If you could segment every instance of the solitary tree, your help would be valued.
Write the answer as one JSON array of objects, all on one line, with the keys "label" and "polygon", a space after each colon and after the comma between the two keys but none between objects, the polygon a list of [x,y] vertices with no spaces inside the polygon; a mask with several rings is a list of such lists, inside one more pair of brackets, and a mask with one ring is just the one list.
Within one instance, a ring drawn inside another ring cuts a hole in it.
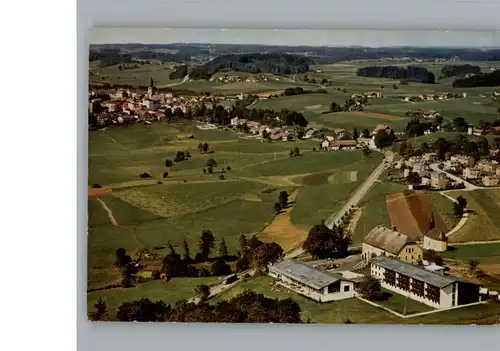
[{"label": "solitary tree", "polygon": [[199,249],[203,259],[207,259],[209,256],[211,250],[214,246],[214,242],[215,240],[213,234],[210,230],[204,230],[201,235],[199,241]]},{"label": "solitary tree", "polygon": [[223,237],[220,243],[219,252],[219,256],[222,257],[227,257],[228,255],[228,251],[225,240]]},{"label": "solitary tree", "polygon": [[457,197],[457,202],[461,208],[465,210],[465,209],[467,206],[467,200],[461,195]]},{"label": "solitary tree", "polygon": [[210,289],[208,285],[203,284],[196,286],[195,292],[198,296],[199,294],[200,299],[202,302],[206,301],[210,294]]},{"label": "solitary tree", "polygon": [[463,216],[464,211],[462,207],[457,203],[459,202],[454,202],[453,205],[453,212],[455,217],[459,218]]},{"label": "solitary tree", "polygon": [[212,174],[213,172],[213,167],[209,166],[208,168],[207,166],[207,170],[209,174]]},{"label": "solitary tree", "polygon": [[243,254],[244,254],[247,249],[247,245],[248,245],[247,239],[245,235],[246,234],[241,234],[239,240],[240,253]]},{"label": "solitary tree", "polygon": [[211,158],[209,158],[206,163],[206,166],[211,167],[216,167],[217,165],[217,163],[215,159]]},{"label": "solitary tree", "polygon": [[170,252],[170,254],[175,255],[176,255],[175,249],[174,248],[170,241],[168,241],[168,245]]},{"label": "solitary tree", "polygon": [[254,267],[266,267],[269,263],[273,263],[277,261],[283,254],[283,249],[277,244],[274,242],[272,243],[265,243],[260,245],[252,251],[252,263]]},{"label": "solitary tree", "polygon": [[209,147],[208,143],[204,143],[202,148],[203,152],[206,152],[204,153],[208,152],[209,148]]},{"label": "solitary tree", "polygon": [[199,146],[197,147],[200,153],[203,151],[203,145],[201,142],[197,145]]},{"label": "solitary tree", "polygon": [[276,213],[280,213],[282,208],[283,207],[279,204],[281,203],[276,202],[274,205],[274,209]]},{"label": "solitary tree", "polygon": [[174,164],[173,163],[170,159],[166,159],[165,162],[165,167],[170,167]]},{"label": "solitary tree", "polygon": [[184,260],[190,260],[190,252],[188,244],[186,240],[183,241],[184,255]]},{"label": "solitary tree", "polygon": [[359,291],[363,297],[367,299],[372,301],[374,300],[378,300],[381,296],[382,292],[381,291],[381,286],[379,280],[376,279],[370,276],[368,276],[360,283],[359,287]]},{"label": "solitary tree", "polygon": [[278,202],[281,206],[282,207],[286,207],[286,206],[288,202],[288,193],[284,190],[280,192],[278,198]]}]

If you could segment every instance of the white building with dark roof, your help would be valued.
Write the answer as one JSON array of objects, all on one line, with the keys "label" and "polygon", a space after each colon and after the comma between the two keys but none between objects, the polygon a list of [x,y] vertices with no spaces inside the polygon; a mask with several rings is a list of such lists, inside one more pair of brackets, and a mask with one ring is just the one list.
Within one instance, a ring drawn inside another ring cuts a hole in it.
[{"label": "white building with dark roof", "polygon": [[371,260],[371,276],[379,280],[382,287],[386,289],[420,302],[437,309],[450,308],[480,301],[480,285],[455,276],[447,275],[442,274],[389,257],[380,256]]},{"label": "white building with dark roof", "polygon": [[364,276],[350,271],[332,272],[316,268],[306,263],[292,259],[287,259],[269,266],[269,275],[277,280],[279,284],[288,288],[300,294],[320,302],[325,302],[345,299],[358,296],[356,289],[363,280]]}]

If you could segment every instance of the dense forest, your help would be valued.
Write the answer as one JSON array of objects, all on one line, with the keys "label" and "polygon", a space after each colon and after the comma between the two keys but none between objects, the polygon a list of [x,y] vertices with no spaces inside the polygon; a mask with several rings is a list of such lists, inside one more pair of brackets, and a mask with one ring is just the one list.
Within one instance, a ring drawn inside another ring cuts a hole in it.
[{"label": "dense forest", "polygon": [[414,81],[418,82],[431,84],[435,83],[435,77],[433,73],[422,67],[412,66],[408,66],[407,68],[394,66],[369,66],[358,69],[357,74],[358,76],[369,77],[375,77],[396,79],[400,79],[408,81]]},{"label": "dense forest", "polygon": [[462,78],[456,79],[453,83],[453,87],[457,88],[480,87],[485,87],[500,86],[500,70],[497,70],[490,73],[483,74],[471,76],[466,78]]},{"label": "dense forest", "polygon": [[170,76],[171,79],[184,77],[187,70],[191,79],[208,79],[214,74],[221,70],[228,69],[235,71],[246,72],[255,74],[262,73],[271,73],[279,75],[284,75],[308,72],[309,68],[310,59],[303,56],[284,54],[250,53],[252,54],[223,55],[212,60],[201,66],[193,67],[188,70],[186,66],[179,66]]},{"label": "dense forest", "polygon": [[481,74],[481,69],[477,66],[473,66],[469,64],[464,64],[466,65],[445,65],[441,70],[443,77],[449,77],[460,76],[468,74]]}]

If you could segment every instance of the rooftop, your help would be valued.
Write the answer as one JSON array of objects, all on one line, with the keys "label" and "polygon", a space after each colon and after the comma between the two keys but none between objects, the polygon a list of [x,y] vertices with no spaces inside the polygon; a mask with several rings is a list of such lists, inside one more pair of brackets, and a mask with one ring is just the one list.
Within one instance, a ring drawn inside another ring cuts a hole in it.
[{"label": "rooftop", "polygon": [[313,288],[317,289],[321,289],[341,279],[350,281],[352,279],[345,276],[341,273],[330,273],[330,272],[315,268],[303,262],[292,259],[287,259],[269,267],[269,270],[284,275]]},{"label": "rooftop", "polygon": [[409,277],[413,279],[418,280],[439,288],[443,288],[455,282],[460,282],[474,284],[474,283],[455,276],[438,274],[427,270],[424,268],[418,267],[403,261],[383,256],[379,256],[372,259],[371,263]]},{"label": "rooftop", "polygon": [[408,241],[408,239],[406,235],[382,226],[375,226],[365,237],[363,243],[370,245],[396,255],[398,254]]}]

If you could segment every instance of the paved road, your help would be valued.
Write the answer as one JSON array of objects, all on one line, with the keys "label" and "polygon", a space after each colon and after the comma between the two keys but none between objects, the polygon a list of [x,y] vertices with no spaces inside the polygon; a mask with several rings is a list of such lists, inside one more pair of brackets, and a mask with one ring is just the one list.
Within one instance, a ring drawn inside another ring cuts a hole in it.
[{"label": "paved road", "polygon": [[[237,274],[238,280],[230,284],[227,284],[221,283],[210,288],[210,293],[209,298],[211,298],[231,288],[240,282],[240,280],[246,275],[244,274],[248,274],[251,276],[255,273],[254,269],[248,269],[248,270],[241,272]],[[200,302],[200,298],[196,296],[191,298],[186,302],[190,303],[192,302],[197,304]]]},{"label": "paved road", "polygon": [[[381,163],[356,190],[348,200],[339,211],[330,218],[325,224],[331,229],[335,223],[339,222],[341,217],[347,213],[351,206],[356,206],[362,199],[378,179],[385,169],[387,169],[394,158],[394,154],[389,151],[384,153],[385,157]],[[286,254],[285,253],[285,258],[293,258],[300,255],[305,251],[300,247],[293,249]]]},{"label": "paved road", "polygon": [[467,191],[475,190],[483,188],[478,186],[477,186],[465,180],[446,171],[439,169],[439,163],[435,163],[430,165],[430,168],[435,171],[438,172],[446,174],[449,178],[456,181],[457,182],[461,182],[465,185],[465,189],[460,189],[463,190],[469,190]]}]

